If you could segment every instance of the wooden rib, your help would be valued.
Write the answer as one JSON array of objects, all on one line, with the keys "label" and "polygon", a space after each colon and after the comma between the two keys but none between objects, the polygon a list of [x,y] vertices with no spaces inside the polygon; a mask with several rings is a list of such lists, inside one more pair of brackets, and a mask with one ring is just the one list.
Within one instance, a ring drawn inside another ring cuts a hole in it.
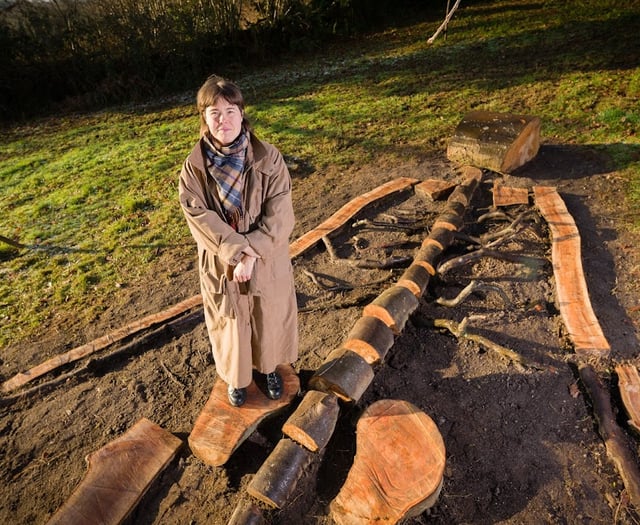
[{"label": "wooden rib", "polygon": [[109,333],[88,343],[73,349],[67,352],[49,359],[25,372],[20,372],[2,384],[2,391],[6,393],[16,389],[33,380],[59,367],[76,361],[94,353],[128,337],[140,331],[166,322],[190,309],[202,305],[202,297],[198,294],[175,305],[159,313],[150,315]]},{"label": "wooden rib", "polygon": [[97,525],[113,525],[122,523],[142,497],[151,484],[172,459],[182,443],[180,439],[149,420],[144,417],[122,436],[87,456],[88,470],[85,476],[71,496],[53,516],[47,525],[66,525],[70,524]]},{"label": "wooden rib", "polygon": [[636,367],[629,364],[621,364],[615,367],[618,377],[618,387],[626,412],[629,417],[628,423],[636,432],[640,433],[640,376]]},{"label": "wooden rib", "polygon": [[533,187],[536,204],[550,227],[552,239],[552,262],[554,273],[558,306],[576,352],[582,354],[605,356],[610,353],[610,346],[603,333],[591,305],[581,260],[580,235],[573,219],[555,188],[542,186]]},{"label": "wooden rib", "polygon": [[330,217],[315,228],[306,233],[290,244],[289,249],[290,258],[293,258],[301,254],[313,246],[325,236],[333,232],[342,226],[364,207],[374,201],[382,198],[395,192],[403,190],[418,183],[417,179],[402,177],[388,182],[378,187],[371,191],[361,195],[352,200],[341,208]]}]

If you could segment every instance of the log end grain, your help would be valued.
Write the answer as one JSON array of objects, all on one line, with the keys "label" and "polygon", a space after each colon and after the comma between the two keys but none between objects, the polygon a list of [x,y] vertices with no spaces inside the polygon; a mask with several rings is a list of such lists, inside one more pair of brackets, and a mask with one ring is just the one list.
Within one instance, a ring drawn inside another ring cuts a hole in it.
[{"label": "log end grain", "polygon": [[351,350],[361,356],[369,365],[375,365],[384,359],[387,353],[394,343],[394,333],[386,324],[376,317],[363,315],[354,325],[343,343],[342,347],[346,349]]},{"label": "log end grain", "polygon": [[340,525],[355,525],[375,523],[396,523],[405,518],[417,515],[434,504],[442,487],[445,463],[445,446],[441,435],[432,419],[413,405],[405,401],[393,400],[382,400],[371,405],[363,414],[357,424],[356,456],[343,487],[330,505],[331,518]]}]

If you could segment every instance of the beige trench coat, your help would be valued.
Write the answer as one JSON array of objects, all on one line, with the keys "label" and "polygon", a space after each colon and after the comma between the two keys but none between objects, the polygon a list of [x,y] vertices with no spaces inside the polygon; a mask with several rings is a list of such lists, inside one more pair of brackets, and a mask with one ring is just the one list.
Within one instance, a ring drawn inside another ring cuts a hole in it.
[{"label": "beige trench coat", "polygon": [[[271,373],[279,364],[295,362],[298,354],[297,308],[292,267],[288,251],[289,239],[295,222],[291,196],[291,179],[282,155],[275,147],[251,135],[245,166],[246,175],[243,196],[244,215],[237,232],[224,220],[215,182],[208,172],[209,161],[203,151],[202,139],[197,143],[182,167],[179,186],[179,200],[191,232],[197,244],[200,280],[206,324],[218,375],[228,384],[236,388],[246,387],[251,383],[253,368],[262,373]],[[229,278],[243,251],[250,246],[259,254],[249,283],[239,283]]]}]

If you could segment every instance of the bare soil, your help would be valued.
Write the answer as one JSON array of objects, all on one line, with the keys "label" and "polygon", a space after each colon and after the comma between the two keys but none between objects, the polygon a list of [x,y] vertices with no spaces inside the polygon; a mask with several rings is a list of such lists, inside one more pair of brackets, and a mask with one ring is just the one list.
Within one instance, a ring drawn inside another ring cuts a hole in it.
[{"label": "bare soil", "polygon": [[[532,257],[527,265],[488,257],[452,269],[435,278],[358,404],[344,405],[330,445],[297,486],[295,497],[286,508],[265,514],[272,524],[331,524],[327,508],[342,486],[355,454],[355,424],[362,409],[379,399],[402,399],[414,404],[435,420],[446,444],[447,458],[443,491],[434,507],[405,523],[425,524],[478,523],[638,523],[640,518],[629,503],[623,483],[602,442],[589,398],[578,379],[573,351],[555,302],[548,230],[532,205],[504,209],[512,217],[531,209],[526,228],[499,248],[503,251]],[[239,448],[224,467],[210,468],[191,453],[186,439],[217,378],[201,313],[196,310],[168,325],[94,355],[90,361],[60,369],[44,378],[41,389],[2,402],[0,417],[1,488],[0,523],[43,524],[70,495],[86,473],[85,456],[119,436],[144,416],[181,438],[185,445],[153,484],[127,521],[132,524],[224,524],[246,494],[245,488],[282,435],[281,426],[296,405],[265,421]],[[465,218],[464,234],[475,236],[500,230],[509,222],[477,219],[491,209],[493,180],[516,187],[556,186],[577,223],[582,238],[583,264],[594,310],[612,349],[610,361],[596,363],[633,452],[639,451],[637,438],[629,431],[612,367],[621,361],[638,364],[640,309],[640,261],[637,236],[627,228],[623,181],[611,170],[609,160],[592,147],[545,144],[535,159],[510,176],[486,172]],[[295,364],[304,394],[309,378],[331,351],[340,345],[367,303],[391,285],[403,270],[358,269],[343,261],[333,261],[323,245],[294,260],[300,312],[300,358]],[[89,327],[67,318],[53,318],[38,338],[3,350],[2,379],[135,320],[199,293],[194,245],[188,244],[183,250],[165,253],[148,281],[123,287],[117,301]],[[460,181],[458,171],[441,155],[402,165],[384,166],[384,162],[348,170],[319,172],[292,163],[297,224],[294,238],[313,228],[349,200],[397,176]],[[443,205],[405,191],[366,208],[355,218],[388,223],[394,220],[413,229],[350,224],[331,240],[339,258],[379,260],[412,255]],[[529,364],[517,363],[488,348],[428,326],[433,317],[469,321],[468,329],[520,354]],[[494,290],[477,292],[455,307],[439,306],[437,297],[454,298],[472,279],[501,288],[507,299]],[[442,259],[468,252],[469,240],[458,239]],[[320,287],[307,272],[315,273]]]}]

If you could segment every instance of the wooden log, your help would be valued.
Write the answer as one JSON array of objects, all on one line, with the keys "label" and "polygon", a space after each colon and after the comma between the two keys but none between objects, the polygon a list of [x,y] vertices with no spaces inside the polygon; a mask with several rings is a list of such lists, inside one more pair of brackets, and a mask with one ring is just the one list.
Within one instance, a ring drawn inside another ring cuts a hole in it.
[{"label": "wooden log", "polygon": [[344,401],[356,403],[374,378],[373,368],[359,355],[349,349],[338,357],[326,360],[316,371],[309,381],[309,387],[319,391],[332,393]]},{"label": "wooden log", "polygon": [[330,217],[315,228],[306,233],[289,245],[289,256],[293,258],[303,253],[314,245],[324,237],[337,230],[341,227],[358,212],[368,204],[398,191],[404,190],[418,183],[417,179],[401,177],[388,182],[378,187],[371,191],[361,195],[352,200],[341,208]]},{"label": "wooden log", "polygon": [[615,369],[618,376],[618,387],[625,410],[629,418],[628,423],[630,427],[640,434],[640,376],[636,366],[629,364],[618,364]]},{"label": "wooden log", "polygon": [[282,438],[272,452],[259,469],[248,486],[247,491],[251,496],[273,508],[282,508],[290,498],[305,470],[313,461],[315,454],[304,447],[287,438]]},{"label": "wooden log", "polygon": [[312,452],[324,449],[333,434],[340,410],[337,397],[331,393],[309,390],[298,407],[281,428],[284,434]]},{"label": "wooden log", "polygon": [[368,364],[375,365],[384,359],[387,353],[394,344],[394,335],[392,330],[378,318],[365,315],[363,315],[354,325],[342,345],[343,348],[350,350],[360,355]]},{"label": "wooden log", "polygon": [[173,458],[182,444],[181,440],[146,418],[142,418],[122,436],[87,456],[88,471],[71,496],[49,520],[47,525],[67,525],[72,524],[93,525],[109,525],[122,523],[137,504],[159,474]]},{"label": "wooden log", "polygon": [[446,228],[439,228],[432,227],[431,231],[428,237],[422,242],[422,248],[426,243],[430,243],[432,242],[438,244],[443,251],[450,246],[453,242],[455,234],[454,232]]},{"label": "wooden log", "polygon": [[414,190],[419,196],[427,198],[428,200],[435,201],[443,199],[449,196],[455,187],[455,184],[447,181],[436,179],[427,179],[415,185]]},{"label": "wooden log", "polygon": [[300,387],[299,379],[291,365],[281,365],[276,368],[283,378],[284,392],[281,398],[277,400],[272,400],[262,393],[254,380],[247,389],[247,401],[240,407],[234,407],[230,405],[227,394],[227,385],[222,379],[217,379],[207,402],[196,420],[188,439],[192,452],[205,463],[212,466],[220,466],[226,463],[236,449],[255,429],[263,419],[291,403],[299,391]]},{"label": "wooden log", "polygon": [[430,280],[432,274],[433,266],[429,270],[423,265],[414,263],[408,267],[398,280],[396,284],[406,288],[418,298],[420,298],[424,293]]},{"label": "wooden log", "polygon": [[535,157],[539,149],[540,143],[540,130],[541,122],[538,117],[523,115],[517,115],[484,111],[474,111],[465,115],[457,127],[447,147],[447,156],[451,161],[463,164],[468,164],[481,168],[486,168],[499,173],[510,173]]},{"label": "wooden log", "polygon": [[408,318],[415,310],[418,306],[419,302],[415,295],[405,287],[399,286],[392,286],[386,290],[363,309],[363,315],[375,317],[383,321],[396,335],[401,333]]},{"label": "wooden log", "polygon": [[141,331],[166,322],[172,319],[194,307],[202,305],[202,295],[196,295],[177,304],[172,307],[161,312],[147,316],[109,333],[86,344],[82,345],[60,355],[51,358],[25,372],[17,374],[2,384],[2,391],[6,393],[16,389],[37,378],[64,365],[77,361]]},{"label": "wooden log", "polygon": [[397,400],[382,400],[374,403],[365,410],[358,422],[356,432],[356,455],[345,482],[335,499],[330,503],[330,514],[335,523],[342,525],[394,524],[405,518],[416,516],[434,504],[442,487],[446,456],[444,443],[438,428],[429,416],[410,403]]},{"label": "wooden log", "polygon": [[263,525],[265,522],[264,516],[261,509],[253,502],[249,500],[242,500],[236,507],[227,525]]},{"label": "wooden log", "polygon": [[431,275],[435,275],[436,271],[435,269],[443,251],[439,244],[435,242],[424,242],[414,257],[414,264],[421,264]]},{"label": "wooden log", "polygon": [[493,194],[493,206],[496,208],[515,205],[529,205],[529,190],[526,188],[506,187],[497,180],[494,183],[492,192]]},{"label": "wooden log", "polygon": [[629,444],[617,423],[608,393],[594,369],[589,365],[583,363],[579,367],[579,375],[592,401],[594,413],[598,423],[598,431],[605,444],[607,454],[616,467],[621,477],[631,502],[636,508],[640,508],[640,473],[635,456],[631,451]]},{"label": "wooden log", "polygon": [[458,231],[462,228],[463,224],[463,219],[461,215],[452,211],[446,211],[438,216],[433,226],[435,228],[444,228],[454,232]]},{"label": "wooden log", "polygon": [[552,239],[552,262],[555,280],[557,302],[564,323],[577,353],[583,355],[606,356],[610,353],[610,346],[603,333],[592,308],[584,275],[581,258],[580,235],[573,219],[561,197],[553,187],[537,186],[533,188],[536,204],[549,226]]}]

